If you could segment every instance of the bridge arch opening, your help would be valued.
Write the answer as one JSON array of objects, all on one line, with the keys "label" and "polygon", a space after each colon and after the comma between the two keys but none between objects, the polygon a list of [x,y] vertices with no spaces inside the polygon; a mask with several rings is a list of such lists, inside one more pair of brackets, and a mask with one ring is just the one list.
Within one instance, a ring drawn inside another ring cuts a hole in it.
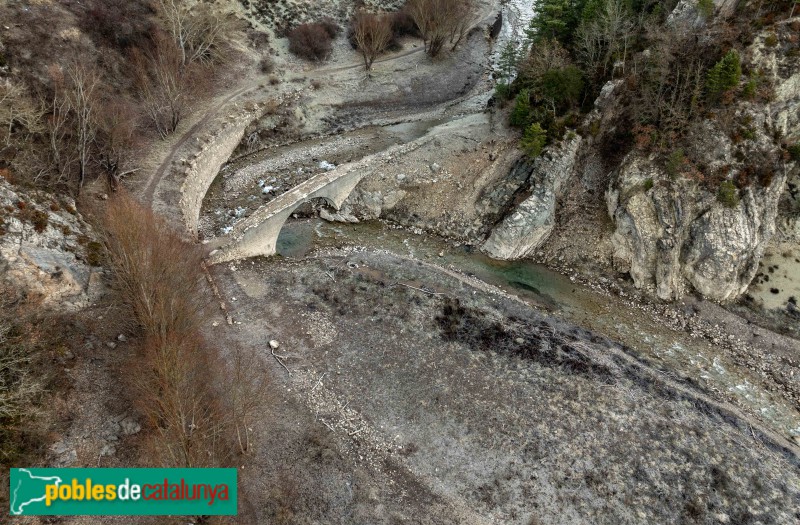
[{"label": "bridge arch opening", "polygon": [[308,254],[313,248],[316,233],[314,227],[315,219],[319,218],[319,212],[323,209],[334,212],[338,209],[329,198],[324,196],[307,199],[300,203],[281,226],[276,240],[275,253],[285,257],[300,258]]},{"label": "bridge arch opening", "polygon": [[209,261],[214,264],[256,256],[269,256],[276,253],[278,240],[287,222],[294,218],[317,216],[321,209],[339,209],[366,173],[361,170],[349,169],[320,174],[304,182],[262,206],[251,215],[235,224],[230,232],[223,237],[211,242]]}]

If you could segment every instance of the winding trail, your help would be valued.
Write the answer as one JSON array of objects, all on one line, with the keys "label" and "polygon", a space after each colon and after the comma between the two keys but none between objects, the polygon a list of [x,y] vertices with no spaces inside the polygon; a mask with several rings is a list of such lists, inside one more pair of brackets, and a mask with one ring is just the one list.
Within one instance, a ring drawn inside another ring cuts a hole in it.
[{"label": "winding trail", "polygon": [[[264,79],[256,77],[255,79],[250,79],[250,85],[241,87],[226,95],[211,108],[206,111],[202,118],[190,128],[184,132],[180,139],[173,145],[159,166],[150,176],[142,192],[143,201],[152,207],[155,191],[175,159],[178,152],[192,137],[197,136],[212,119],[219,114],[221,110],[234,100],[244,95],[257,91]],[[314,77],[326,76],[334,73],[352,70],[364,67],[362,62],[358,60],[348,65],[331,67],[316,68],[301,74]],[[424,51],[424,46],[418,46],[408,50],[404,50],[392,55],[376,59],[374,64],[384,64],[399,60]],[[493,2],[489,2],[480,12],[476,14],[475,21],[470,28],[468,33],[494,16],[497,10]],[[292,73],[287,75],[287,80],[294,78],[299,74]]]},{"label": "winding trail", "polygon": [[226,96],[223,100],[219,102],[210,110],[206,112],[204,116],[181,136],[180,140],[174,144],[156,171],[150,177],[142,192],[142,196],[144,200],[148,205],[152,205],[155,190],[172,164],[177,153],[191,138],[196,136],[209,122],[214,117],[229,103],[240,96],[251,91],[255,91],[259,87],[249,86],[240,88]]},{"label": "winding trail", "polygon": [[[200,134],[210,121],[219,114],[221,110],[236,99],[261,89],[256,84],[239,88],[225,96],[210,109],[206,111],[202,118],[182,134],[181,138],[172,146],[159,166],[150,176],[142,191],[142,200],[152,207],[155,190],[163,179],[178,153],[192,138]],[[332,73],[350,70],[363,67],[362,63],[355,63],[350,65],[331,68],[316,69],[309,73],[312,77],[323,76]],[[424,49],[420,47],[396,55],[375,61],[375,63],[384,63],[394,61],[420,52]]]}]

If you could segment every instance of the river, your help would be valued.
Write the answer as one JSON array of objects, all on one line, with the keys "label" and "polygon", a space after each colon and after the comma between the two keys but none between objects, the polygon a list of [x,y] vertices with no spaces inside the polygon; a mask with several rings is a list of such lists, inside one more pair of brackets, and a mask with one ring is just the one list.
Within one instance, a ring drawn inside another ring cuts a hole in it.
[{"label": "river", "polygon": [[628,346],[655,368],[690,380],[709,390],[724,392],[733,403],[761,420],[783,435],[791,437],[800,436],[800,411],[782,401],[778,401],[760,386],[760,382],[747,370],[733,362],[706,340],[691,337],[687,332],[671,329],[662,321],[636,307],[621,297],[595,290],[541,265],[528,261],[501,262],[490,259],[470,247],[454,246],[434,236],[417,234],[388,226],[376,221],[353,224],[329,223],[318,219],[292,220],[285,225],[278,240],[278,255],[290,258],[304,257],[321,248],[350,246],[387,251],[429,262],[470,275],[517,296],[535,308],[543,309],[574,324],[596,332]]}]

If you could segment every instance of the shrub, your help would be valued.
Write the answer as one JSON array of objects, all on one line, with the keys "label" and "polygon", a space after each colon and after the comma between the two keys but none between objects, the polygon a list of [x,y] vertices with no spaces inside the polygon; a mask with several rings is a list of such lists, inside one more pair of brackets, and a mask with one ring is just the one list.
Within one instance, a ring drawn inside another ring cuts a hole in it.
[{"label": "shrub", "polygon": [[298,26],[288,34],[290,52],[302,58],[313,61],[322,61],[328,58],[332,49],[332,37],[329,29],[318,23],[306,23]]},{"label": "shrub", "polygon": [[40,233],[44,232],[47,227],[49,222],[49,218],[47,213],[43,211],[39,210],[34,210],[31,216],[31,222],[36,232]]},{"label": "shrub", "polygon": [[260,60],[259,65],[260,72],[263,74],[270,74],[274,72],[275,66],[274,60],[269,56],[265,56]]},{"label": "shrub", "polygon": [[743,89],[742,93],[745,98],[752,100],[756,96],[761,79],[759,73],[752,71],[749,76],[748,80]]},{"label": "shrub", "polygon": [[545,129],[543,129],[539,123],[533,123],[524,132],[520,143],[520,147],[528,157],[533,158],[538,157],[541,153],[547,141],[547,133]]},{"label": "shrub", "polygon": [[730,208],[734,208],[739,204],[740,200],[737,187],[732,181],[723,181],[720,186],[717,193],[717,200],[725,206]]},{"label": "shrub", "polygon": [[26,326],[25,320],[20,319],[19,305],[22,301],[15,291],[2,287],[0,291],[0,364],[0,451],[0,459],[4,465],[22,464],[30,461],[30,455],[38,445],[31,435],[27,435],[37,416],[41,415],[41,403],[45,388],[45,375],[42,370],[41,353],[32,348],[32,326]]},{"label": "shrub", "polygon": [[256,49],[260,49],[268,47],[270,43],[270,38],[268,34],[257,30],[252,29],[247,31],[247,36],[248,42],[250,46]]},{"label": "shrub", "polygon": [[748,140],[754,140],[756,137],[756,133],[754,129],[750,127],[743,127],[739,129],[739,134],[743,139]]},{"label": "shrub", "polygon": [[330,17],[326,17],[320,20],[319,24],[325,31],[331,39],[335,39],[342,31],[341,27]]},{"label": "shrub", "polygon": [[510,125],[517,127],[527,127],[530,123],[532,109],[530,101],[530,94],[528,90],[522,90],[516,97],[515,105],[510,115],[509,120]]},{"label": "shrub", "polygon": [[583,75],[580,69],[574,66],[568,66],[560,69],[552,69],[544,73],[539,83],[542,94],[544,98],[552,102],[553,106],[560,107],[572,105],[578,101],[583,90]]},{"label": "shrub", "polygon": [[778,43],[778,39],[776,34],[775,33],[771,33],[765,38],[764,42],[767,47],[775,47]]},{"label": "shrub", "polygon": [[551,122],[545,123],[539,120],[539,122],[547,132],[547,137],[549,141],[559,141],[564,138],[568,126],[567,119],[556,119]]},{"label": "shrub", "polygon": [[500,100],[507,100],[511,95],[512,90],[510,84],[503,82],[497,82],[495,89],[495,93],[496,97]]},{"label": "shrub", "polygon": [[654,186],[654,182],[652,178],[649,178],[644,181],[643,186],[644,191],[646,192],[653,188]]},{"label": "shrub", "polygon": [[104,253],[104,247],[102,243],[95,241],[90,241],[86,247],[87,257],[87,263],[92,266],[99,266],[102,264]]},{"label": "shrub", "polygon": [[708,95],[715,99],[719,98],[723,93],[737,86],[740,80],[742,74],[740,58],[738,53],[734,50],[730,50],[726,55],[709,70],[706,81],[706,87]]},{"label": "shrub", "polygon": [[147,46],[153,29],[150,6],[147,1],[137,0],[101,0],[103,1],[88,2],[89,8],[84,12],[81,21],[81,27],[95,42],[122,50],[126,50],[130,48]]},{"label": "shrub", "polygon": [[390,21],[393,33],[396,39],[404,36],[419,37],[420,33],[418,28],[412,17],[405,8],[404,8],[390,15]]},{"label": "shrub", "polygon": [[800,141],[789,146],[787,149],[789,153],[790,157],[793,161],[800,162]]},{"label": "shrub", "polygon": [[714,12],[714,4],[713,0],[699,0],[697,7],[698,11],[702,14],[703,17],[708,18],[712,16]]},{"label": "shrub", "polygon": [[669,155],[666,165],[666,170],[670,177],[674,178],[678,176],[681,172],[683,166],[685,162],[685,155],[683,149],[678,149]]}]

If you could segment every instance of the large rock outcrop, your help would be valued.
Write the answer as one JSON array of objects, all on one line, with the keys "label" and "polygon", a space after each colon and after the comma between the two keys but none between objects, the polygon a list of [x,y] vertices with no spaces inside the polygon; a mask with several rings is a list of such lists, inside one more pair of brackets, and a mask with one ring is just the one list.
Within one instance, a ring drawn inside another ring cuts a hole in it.
[{"label": "large rock outcrop", "polygon": [[531,195],[526,199],[496,227],[481,248],[489,256],[497,259],[510,260],[523,258],[532,255],[538,247],[544,243],[552,232],[555,222],[556,204],[574,170],[579,148],[582,141],[578,135],[545,152],[545,153],[534,161],[530,178]]},{"label": "large rock outcrop", "polygon": [[[703,25],[710,16],[707,16],[699,5],[699,0],[680,0],[670,14],[668,20],[668,24],[674,25],[695,26],[695,27]],[[713,0],[713,8],[710,17],[721,17],[726,18],[734,14],[738,0]]]},{"label": "large rock outcrop", "polygon": [[622,272],[628,272],[638,287],[651,289],[663,300],[677,299],[691,289],[710,299],[722,301],[732,299],[744,293],[758,270],[758,263],[775,229],[777,206],[785,181],[785,174],[775,173],[768,186],[753,184],[741,190],[738,202],[721,202],[716,195],[700,187],[698,183],[687,178],[671,179],[653,158],[633,153],[627,157],[614,176],[607,195],[609,213],[617,225],[613,238],[615,268]]},{"label": "large rock outcrop", "polygon": [[[772,96],[766,108],[770,121],[783,141],[789,144],[800,144],[800,56],[796,51],[797,28],[800,24],[800,16],[775,24],[771,30],[760,33],[747,50],[747,57],[752,63],[759,64],[759,68],[772,85]],[[797,161],[786,165],[789,177],[779,210],[778,225],[781,242],[800,243],[800,172]]]},{"label": "large rock outcrop", "polygon": [[752,64],[756,64],[772,86],[772,95],[766,108],[771,121],[786,142],[793,143],[800,141],[800,56],[797,52],[797,34],[800,23],[800,16],[775,24],[770,30],[762,32],[755,38],[752,45],[747,50],[746,57]]},{"label": "large rock outcrop", "polygon": [[100,274],[91,264],[100,255],[101,245],[92,239],[92,229],[75,210],[74,203],[69,199],[62,198],[57,201],[51,196],[42,192],[22,193],[0,178],[0,274],[4,284],[25,291],[28,295],[38,297],[45,306],[73,310],[88,306],[94,295],[101,290]]},{"label": "large rock outcrop", "polygon": [[[662,299],[675,299],[692,289],[708,298],[721,301],[734,299],[745,292],[758,270],[758,264],[779,224],[783,240],[794,240],[797,211],[796,183],[786,184],[788,178],[796,177],[796,163],[785,160],[780,143],[795,144],[800,138],[800,60],[791,50],[796,48],[796,27],[800,18],[779,23],[758,35],[743,55],[743,62],[755,65],[763,75],[757,82],[759,92],[748,100],[743,97],[720,113],[723,117],[694,122],[688,131],[691,146],[686,152],[695,163],[694,174],[666,173],[665,159],[632,152],[612,175],[607,195],[608,212],[617,226],[612,240],[616,270],[630,273],[637,286],[651,289]],[[681,1],[670,19],[675,24],[681,16],[688,20],[696,5],[694,0]],[[730,186],[736,183],[735,198],[718,198],[720,185],[709,181],[721,178]],[[718,16],[728,14],[731,2],[719,0],[715,2]],[[724,114],[737,124],[726,126]]]}]

